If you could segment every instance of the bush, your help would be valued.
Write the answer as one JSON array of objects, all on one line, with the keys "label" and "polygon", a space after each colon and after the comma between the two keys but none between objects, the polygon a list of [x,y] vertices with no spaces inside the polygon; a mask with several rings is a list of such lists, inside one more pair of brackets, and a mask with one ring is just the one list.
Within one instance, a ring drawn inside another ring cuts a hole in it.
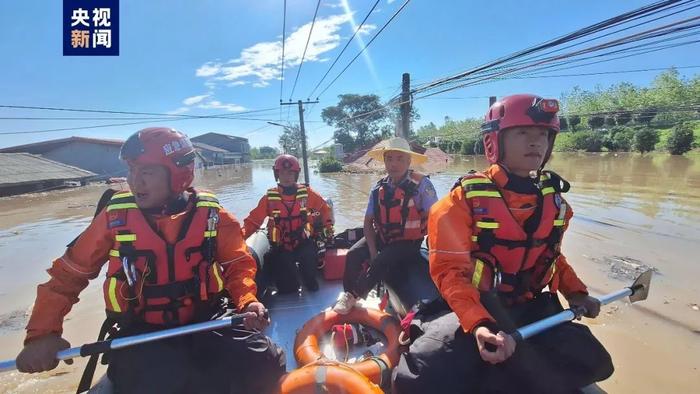
[{"label": "bush", "polygon": [[553,150],[560,152],[567,152],[576,151],[575,146],[574,148],[572,141],[572,136],[577,133],[569,132],[567,133],[559,133],[556,138]]},{"label": "bush", "polygon": [[692,127],[687,123],[682,123],[675,126],[672,130],[665,146],[672,155],[681,155],[691,150],[693,144],[694,136]]},{"label": "bush", "polygon": [[572,131],[576,131],[576,126],[578,126],[581,122],[581,117],[578,115],[571,115],[573,116],[569,116],[568,119],[569,125]]},{"label": "bush", "polygon": [[610,129],[609,133],[604,136],[603,141],[603,146],[610,151],[629,151],[631,147],[634,136],[634,130],[628,127],[617,126]]},{"label": "bush", "polygon": [[633,146],[635,151],[642,153],[653,151],[655,146],[659,141],[659,135],[657,131],[653,129],[649,128],[641,128],[635,131],[633,142]]},{"label": "bush", "polygon": [[601,152],[603,145],[603,136],[599,133],[594,132],[590,131],[582,131],[578,132],[572,133],[571,141],[571,145],[574,150],[583,150],[587,152]]},{"label": "bush", "polygon": [[324,173],[338,172],[342,170],[342,163],[334,158],[332,157],[324,157],[319,163],[319,172]]}]

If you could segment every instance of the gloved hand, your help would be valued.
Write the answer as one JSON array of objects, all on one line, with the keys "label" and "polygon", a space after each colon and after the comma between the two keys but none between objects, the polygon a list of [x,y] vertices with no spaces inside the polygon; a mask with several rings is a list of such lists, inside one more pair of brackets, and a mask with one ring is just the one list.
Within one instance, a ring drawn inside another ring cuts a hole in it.
[{"label": "gloved hand", "polygon": [[599,300],[586,294],[582,293],[575,293],[566,298],[568,302],[571,307],[582,307],[584,310],[583,316],[590,318],[594,318],[597,317],[600,311],[601,304]]},{"label": "gloved hand", "polygon": [[244,319],[243,323],[245,328],[250,330],[254,329],[262,331],[264,329],[269,325],[270,321],[267,310],[263,304],[259,302],[251,302],[245,309],[244,311],[247,315]]},{"label": "gloved hand", "polygon": [[[26,344],[23,349],[16,358],[17,369],[21,372],[30,373],[34,373],[48,371],[57,367],[59,362],[56,358],[56,354],[61,350],[69,348],[70,343],[57,334],[49,334],[35,339]],[[66,364],[72,364],[73,360],[69,359],[65,360]]]}]

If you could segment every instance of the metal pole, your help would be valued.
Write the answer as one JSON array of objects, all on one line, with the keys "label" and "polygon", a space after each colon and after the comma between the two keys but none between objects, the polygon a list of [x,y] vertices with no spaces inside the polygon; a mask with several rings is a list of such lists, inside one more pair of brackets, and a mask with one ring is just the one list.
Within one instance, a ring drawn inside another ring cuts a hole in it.
[{"label": "metal pole", "polygon": [[[56,355],[56,360],[65,360],[80,357],[85,357],[106,352],[106,351],[124,348],[158,340],[200,332],[213,330],[233,326],[242,323],[245,314],[237,314],[226,318],[188,325],[154,332],[86,344],[79,347],[70,348],[58,352]],[[15,360],[8,360],[0,362],[0,372],[17,369]]]},{"label": "metal pole", "polygon": [[407,139],[410,133],[410,115],[411,111],[410,92],[410,74],[405,72],[402,76],[402,82],[401,103],[400,107],[401,117],[401,125],[399,129],[397,129],[396,134],[397,137],[401,137]]},{"label": "metal pole", "polygon": [[[583,315],[585,311],[582,307],[576,307],[567,309],[552,316],[527,325],[520,328],[511,334],[516,341],[521,341],[529,338],[557,325],[573,320]],[[629,296],[632,303],[646,299],[648,295],[652,275],[652,271],[648,270],[640,275],[631,286],[605,295],[598,298],[602,306],[612,302]]]},{"label": "metal pole", "polygon": [[305,181],[306,186],[309,186],[310,183],[308,167],[308,159],[306,143],[306,138],[304,121],[304,117],[303,115],[304,111],[303,104],[302,100],[298,100],[298,104],[300,123],[301,140],[302,148],[303,165]]}]

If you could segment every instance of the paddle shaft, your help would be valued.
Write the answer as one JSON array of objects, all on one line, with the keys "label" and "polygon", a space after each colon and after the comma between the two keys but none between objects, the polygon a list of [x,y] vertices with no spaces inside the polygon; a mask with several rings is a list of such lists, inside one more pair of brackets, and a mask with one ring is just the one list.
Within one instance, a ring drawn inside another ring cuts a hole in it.
[{"label": "paddle shaft", "polygon": [[[582,315],[585,311],[580,307],[570,308],[551,316],[524,326],[520,328],[510,335],[517,341],[521,341],[529,338],[557,325],[573,320]],[[634,292],[633,288],[628,287],[621,290],[602,296],[598,299],[602,305],[605,305],[633,294]]]},{"label": "paddle shaft", "polygon": [[[85,357],[106,352],[106,351],[119,349],[169,338],[234,326],[242,323],[245,316],[244,314],[237,314],[226,318],[199,323],[131,336],[86,344],[76,347],[63,350],[57,353],[56,360],[65,360],[80,357]],[[0,372],[17,369],[15,360],[0,361]]]}]

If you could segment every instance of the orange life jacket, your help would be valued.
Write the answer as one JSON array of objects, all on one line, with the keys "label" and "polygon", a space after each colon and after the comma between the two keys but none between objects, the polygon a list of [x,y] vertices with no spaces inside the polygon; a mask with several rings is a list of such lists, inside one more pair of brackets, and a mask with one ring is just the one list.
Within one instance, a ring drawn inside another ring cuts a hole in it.
[{"label": "orange life jacket", "polygon": [[474,270],[467,275],[475,287],[483,291],[495,289],[510,301],[519,302],[532,298],[534,294],[541,292],[551,281],[555,272],[556,262],[560,255],[560,246],[566,224],[568,206],[560,193],[568,191],[568,183],[564,182],[564,188],[560,187],[561,178],[551,172],[542,172],[538,186],[539,191],[538,206],[531,219],[535,220],[529,232],[515,220],[496,184],[483,173],[472,173],[461,178],[455,187],[462,187],[473,219],[471,256]]},{"label": "orange life jacket", "polygon": [[382,241],[386,244],[402,240],[422,240],[427,233],[427,218],[428,212],[422,212],[415,202],[415,197],[418,192],[418,187],[425,175],[410,171],[408,176],[395,187],[387,186],[390,178],[386,177],[378,181],[371,193],[373,201],[375,224],[378,233]]},{"label": "orange life jacket", "polygon": [[307,207],[308,191],[306,187],[298,184],[294,202],[290,209],[285,203],[279,191],[278,187],[270,188],[267,192],[267,213],[270,219],[268,221],[268,237],[272,245],[277,247],[281,247],[289,251],[293,250],[304,240],[312,237],[314,230],[312,224],[312,216]]},{"label": "orange life jacket", "polygon": [[107,203],[108,227],[112,234],[114,242],[110,252],[104,291],[106,307],[108,317],[127,324],[134,320],[156,325],[176,326],[211,317],[209,316],[198,317],[196,311],[209,310],[218,302],[220,293],[224,290],[222,268],[214,259],[220,205],[215,195],[207,192],[193,190],[190,199],[195,205],[188,211],[176,244],[170,244],[154,231],[137,205],[132,192],[117,192]]}]

